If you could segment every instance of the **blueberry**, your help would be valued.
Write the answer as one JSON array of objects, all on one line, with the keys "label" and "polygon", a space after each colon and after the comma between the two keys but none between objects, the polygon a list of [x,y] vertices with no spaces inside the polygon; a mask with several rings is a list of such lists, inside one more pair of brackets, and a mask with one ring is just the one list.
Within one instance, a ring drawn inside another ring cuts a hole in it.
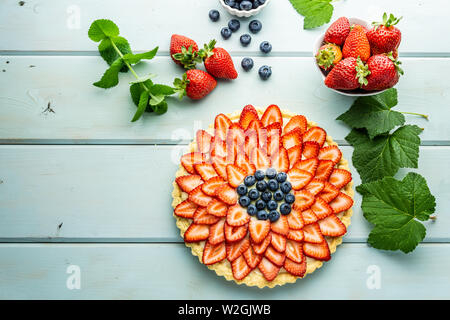
[{"label": "blueberry", "polygon": [[233,19],[228,22],[228,27],[232,32],[236,32],[240,27],[240,23],[239,20],[235,19]]},{"label": "blueberry", "polygon": [[210,10],[209,13],[209,18],[214,22],[218,21],[220,17],[220,15],[219,11],[215,10]]},{"label": "blueberry", "polygon": [[280,213],[277,211],[271,211],[269,214],[269,220],[272,222],[276,222],[280,217]]},{"label": "blueberry", "polygon": [[255,189],[251,189],[248,193],[248,197],[252,200],[254,200],[258,199],[260,195],[259,191]]},{"label": "blueberry", "polygon": [[256,180],[257,179],[253,176],[246,176],[244,180],[244,184],[248,187],[249,187],[255,184]]},{"label": "blueberry", "polygon": [[261,4],[260,4],[259,0],[254,0],[253,3],[253,9],[257,9]]},{"label": "blueberry", "polygon": [[271,199],[268,203],[267,201],[267,208],[270,210],[276,210],[278,206],[278,203],[276,201],[272,200]]},{"label": "blueberry", "polygon": [[274,191],[278,190],[279,186],[279,183],[274,179],[270,179],[272,180],[269,180],[267,184],[268,184],[268,186],[269,190]]},{"label": "blueberry", "polygon": [[242,184],[238,186],[236,190],[239,196],[240,194],[241,196],[246,194],[248,190],[246,186]]},{"label": "blueberry", "polygon": [[260,45],[260,50],[264,53],[269,53],[272,49],[272,45],[267,41],[263,41]]},{"label": "blueberry", "polygon": [[289,204],[285,203],[283,203],[280,207],[280,213],[284,215],[286,215],[290,213],[291,211],[291,206]]},{"label": "blueberry", "polygon": [[222,27],[221,34],[224,39],[227,39],[231,37],[232,32],[228,27],[224,27],[223,29]]},{"label": "blueberry", "polygon": [[289,204],[293,204],[295,201],[295,196],[291,193],[287,193],[289,194],[286,194],[285,198],[285,202]]},{"label": "blueberry", "polygon": [[272,72],[271,67],[265,65],[261,67],[258,72],[260,77],[262,80],[266,80],[271,76]]},{"label": "blueberry", "polygon": [[274,168],[270,168],[266,170],[266,174],[267,178],[272,179],[276,177],[277,172]]},{"label": "blueberry", "polygon": [[276,179],[279,183],[281,183],[285,181],[286,181],[287,177],[287,174],[283,172],[281,172],[277,174]]},{"label": "blueberry", "polygon": [[252,20],[249,24],[249,30],[253,33],[255,34],[259,32],[262,28],[262,23],[258,20]]},{"label": "blueberry", "polygon": [[280,201],[284,199],[284,195],[282,191],[278,190],[274,192],[273,197],[275,201]]},{"label": "blueberry", "polygon": [[251,204],[247,207],[247,213],[252,216],[256,214],[257,213],[257,209],[255,205]]},{"label": "blueberry", "polygon": [[266,0],[258,0],[260,4],[261,5],[265,4]]},{"label": "blueberry", "polygon": [[286,181],[282,183],[280,187],[281,191],[286,194],[290,192],[292,188],[292,186],[290,182]]},{"label": "blueberry", "polygon": [[253,5],[251,1],[245,0],[241,2],[240,3],[239,8],[241,9],[239,10],[243,10],[247,11],[252,9],[253,7]]},{"label": "blueberry", "polygon": [[267,187],[267,183],[263,180],[256,182],[256,186],[257,190],[262,192],[266,190],[268,186]]},{"label": "blueberry", "polygon": [[269,191],[264,191],[261,195],[261,199],[265,201],[266,202],[270,201],[272,198],[272,193]]},{"label": "blueberry", "polygon": [[257,180],[259,181],[264,179],[265,177],[265,175],[263,171],[261,170],[257,170],[254,175],[256,179]]},{"label": "blueberry", "polygon": [[236,5],[236,1],[234,0],[224,0],[224,3],[228,6],[232,7]]},{"label": "blueberry", "polygon": [[243,207],[247,207],[250,203],[251,201],[249,197],[247,196],[241,196],[239,199],[239,204]]},{"label": "blueberry", "polygon": [[261,210],[257,212],[257,218],[260,220],[267,220],[269,215],[267,212],[268,211],[262,210]]},{"label": "blueberry", "polygon": [[242,68],[246,71],[248,71],[252,69],[254,65],[253,59],[246,57],[245,59],[244,57],[241,63]]},{"label": "blueberry", "polygon": [[266,208],[266,202],[262,200],[257,200],[255,203],[256,207],[258,210],[262,210]]},{"label": "blueberry", "polygon": [[241,34],[240,41],[243,46],[248,46],[250,44],[251,40],[251,36],[248,34],[243,34],[242,36]]}]

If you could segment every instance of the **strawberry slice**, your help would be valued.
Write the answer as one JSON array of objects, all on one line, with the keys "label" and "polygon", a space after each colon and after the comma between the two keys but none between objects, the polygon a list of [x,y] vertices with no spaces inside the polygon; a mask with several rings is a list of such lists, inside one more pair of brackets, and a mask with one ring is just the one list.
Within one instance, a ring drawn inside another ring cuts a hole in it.
[{"label": "strawberry slice", "polygon": [[228,210],[228,206],[223,202],[219,200],[214,198],[212,201],[210,201],[206,209],[208,214],[218,217],[225,217],[227,214]]},{"label": "strawberry slice", "polygon": [[232,162],[233,164],[237,154],[242,153],[244,153],[245,135],[244,131],[239,124],[235,123],[233,123],[228,130],[226,143],[227,143],[228,156],[228,160],[233,160]]},{"label": "strawberry slice", "polygon": [[288,258],[286,258],[284,263],[284,267],[286,270],[286,271],[295,276],[302,277],[303,277],[307,269],[306,259],[304,259],[304,261],[300,263],[295,262],[291,260]]},{"label": "strawberry slice", "polygon": [[308,225],[303,228],[304,236],[304,241],[310,243],[320,243],[324,241],[324,239],[319,226],[317,223],[313,223]]},{"label": "strawberry slice", "polygon": [[192,223],[188,228],[185,233],[184,236],[184,241],[189,243],[192,242],[197,242],[205,240],[209,237],[209,225],[198,225],[194,223]]},{"label": "strawberry slice", "polygon": [[228,164],[226,168],[227,172],[228,182],[231,186],[235,188],[239,186],[243,181],[247,174],[247,172],[243,170],[243,169],[235,165],[231,164],[229,166]]},{"label": "strawberry slice", "polygon": [[318,157],[319,160],[330,160],[334,162],[334,164],[337,164],[340,160],[342,156],[342,154],[338,147],[335,145],[331,146],[328,146],[320,149]]},{"label": "strawberry slice", "polygon": [[178,176],[175,180],[178,185],[184,192],[188,193],[203,183],[201,176],[197,175],[187,175],[183,176]]},{"label": "strawberry slice", "polygon": [[336,214],[347,210],[353,206],[353,199],[347,195],[341,192],[340,192],[338,196],[331,202],[329,204],[334,214],[335,213]]},{"label": "strawberry slice", "polygon": [[270,158],[264,152],[261,148],[256,148],[252,150],[250,159],[251,163],[255,165],[256,168],[261,169],[261,170],[270,168],[271,164],[270,162]]},{"label": "strawberry slice", "polygon": [[281,139],[284,148],[288,149],[292,148],[296,146],[302,145],[303,140],[301,130],[300,128],[295,128],[295,129],[283,135]]},{"label": "strawberry slice", "polygon": [[350,172],[346,170],[342,169],[334,169],[329,178],[329,182],[335,186],[336,188],[340,189],[347,185],[352,179],[352,176]]},{"label": "strawberry slice", "polygon": [[227,220],[227,224],[231,226],[236,227],[241,226],[248,223],[250,219],[250,217],[247,212],[245,208],[242,207],[238,204],[235,205],[228,208]]},{"label": "strawberry slice", "polygon": [[225,184],[227,182],[220,177],[218,176],[206,180],[207,181],[202,184],[202,191],[206,194],[210,196],[215,196],[216,192],[215,194],[217,188]]},{"label": "strawberry slice", "polygon": [[325,186],[325,182],[321,180],[313,178],[315,179],[310,180],[312,181],[304,188],[311,193],[311,194],[316,195],[322,192],[323,189],[324,191]]},{"label": "strawberry slice", "polygon": [[288,239],[295,241],[302,242],[304,239],[304,234],[303,230],[290,230],[287,236],[287,240]]},{"label": "strawberry slice", "polygon": [[186,169],[186,171],[192,174],[196,173],[195,172],[194,168],[194,164],[199,164],[204,162],[207,160],[206,155],[203,154],[198,152],[191,152],[193,153],[188,153],[183,155],[181,158],[181,162],[182,166]]},{"label": "strawberry slice", "polygon": [[302,263],[302,262],[307,259],[304,259],[303,250],[303,243],[297,242],[298,241],[287,240],[286,247],[286,252],[285,250],[286,257],[293,261],[297,263]]},{"label": "strawberry slice", "polygon": [[254,149],[259,147],[258,139],[258,135],[256,132],[256,131],[251,130],[247,130],[245,134],[246,134],[244,148],[245,155],[248,157],[250,157],[252,152]]},{"label": "strawberry slice", "polygon": [[315,201],[315,197],[311,193],[306,190],[302,190],[300,191],[294,192],[295,197],[294,208],[299,211],[303,211],[311,207]]},{"label": "strawberry slice", "polygon": [[189,200],[185,200],[176,206],[174,210],[174,214],[179,217],[192,219],[194,216],[196,209],[197,211],[198,206],[190,201]]},{"label": "strawberry slice", "polygon": [[194,166],[195,170],[201,177],[204,181],[206,181],[213,177],[217,176],[217,174],[212,164],[208,163],[204,163],[200,164],[195,164]]},{"label": "strawberry slice", "polygon": [[329,204],[324,200],[321,197],[317,196],[316,199],[315,203],[311,206],[311,210],[312,210],[319,220],[325,218],[331,214],[333,213],[333,211]]},{"label": "strawberry slice", "polygon": [[287,216],[283,215],[281,215],[279,219],[275,222],[272,222],[270,226],[270,227],[272,231],[281,235],[287,235],[289,232],[289,226]]},{"label": "strawberry slice", "polygon": [[239,227],[235,227],[229,226],[226,222],[224,230],[225,232],[225,237],[228,242],[233,242],[238,241],[244,238],[247,233],[248,229],[248,225],[244,225]]},{"label": "strawberry slice", "polygon": [[228,184],[224,184],[216,189],[216,197],[220,200],[224,202],[229,205],[233,205],[237,203],[238,197],[237,193],[236,193],[235,189],[231,188]]},{"label": "strawberry slice", "polygon": [[257,112],[255,108],[251,105],[246,105],[243,109],[240,116],[239,123],[241,127],[245,130],[249,127],[250,123],[254,120],[259,121],[259,117]]},{"label": "strawberry slice", "polygon": [[304,187],[312,180],[314,176],[310,173],[301,169],[293,168],[287,172],[288,178],[292,186],[293,191],[294,190],[300,190]]},{"label": "strawberry slice", "polygon": [[216,223],[220,218],[216,216],[212,215],[208,213],[206,208],[204,207],[199,207],[196,211],[193,219],[194,223],[201,225],[211,225]]},{"label": "strawberry slice", "polygon": [[227,159],[228,155],[226,142],[219,139],[214,139],[214,141],[211,146],[211,149],[210,154],[211,158],[217,157]]},{"label": "strawberry slice", "polygon": [[316,222],[318,221],[318,217],[315,214],[311,209],[309,209],[302,212],[302,218],[304,222],[305,225],[311,224]]},{"label": "strawberry slice", "polygon": [[295,169],[296,168],[310,172],[312,175],[316,175],[316,171],[319,165],[319,160],[316,158],[311,158],[309,159],[301,160],[294,165]]},{"label": "strawberry slice", "polygon": [[[295,164],[300,161],[301,161],[302,153],[302,145],[297,145],[297,146],[287,149],[290,166],[290,168],[295,167]],[[301,169],[303,168],[298,168]]]},{"label": "strawberry slice", "polygon": [[233,261],[243,254],[250,246],[250,241],[248,237],[246,237],[241,240],[231,243],[227,243],[226,245],[227,259],[231,262]]},{"label": "strawberry slice", "polygon": [[316,179],[322,180],[324,181],[328,180],[329,177],[333,171],[335,163],[333,161],[329,160],[321,160],[323,161],[319,161],[319,165],[318,165],[316,173]]},{"label": "strawberry slice", "polygon": [[271,233],[269,233],[267,237],[261,243],[257,244],[253,242],[252,241],[252,246],[256,254],[261,255],[265,252],[268,246],[270,245],[271,241]]},{"label": "strawberry slice", "polygon": [[276,122],[271,124],[268,127],[264,128],[266,130],[267,136],[267,154],[270,156],[275,154],[279,151],[281,143],[281,135],[282,129],[280,123]]},{"label": "strawberry slice", "polygon": [[261,119],[262,124],[265,128],[266,127],[271,124],[277,122],[279,122],[282,127],[283,123],[283,118],[280,110],[278,106],[276,105],[270,105],[265,111]]},{"label": "strawberry slice", "polygon": [[282,235],[272,232],[271,233],[271,246],[276,250],[279,252],[284,252],[286,248],[286,237]]},{"label": "strawberry slice", "polygon": [[228,128],[232,125],[232,121],[225,115],[224,114],[220,114],[216,116],[214,125],[215,131],[215,137],[221,139],[222,141],[226,141],[227,134]]},{"label": "strawberry slice", "polygon": [[198,130],[196,134],[196,141],[198,152],[203,153],[208,153],[210,150],[213,138],[209,133],[204,130]]},{"label": "strawberry slice", "polygon": [[275,279],[278,274],[280,267],[277,266],[271,262],[271,261],[264,257],[261,261],[258,266],[259,271],[260,270],[264,277],[267,281],[271,281]]},{"label": "strawberry slice", "polygon": [[261,243],[266,237],[269,233],[271,228],[271,224],[269,220],[263,220],[251,219],[249,223],[249,229],[250,235],[254,243]]},{"label": "strawberry slice", "polygon": [[244,253],[243,255],[248,265],[251,269],[254,269],[260,262],[262,258],[262,256],[255,253],[252,246],[250,246]]},{"label": "strawberry slice", "polygon": [[312,258],[319,260],[326,261],[330,260],[331,257],[330,252],[328,245],[326,241],[321,242],[323,243],[318,244],[308,243],[304,243],[303,248],[303,250],[304,254]]},{"label": "strawberry slice", "polygon": [[304,133],[303,141],[314,141],[318,143],[321,148],[324,144],[326,140],[327,134],[325,130],[319,127],[313,127]]},{"label": "strawberry slice", "polygon": [[225,259],[226,257],[226,252],[225,245],[224,243],[220,243],[215,245],[207,242],[204,247],[202,260],[205,265],[211,265],[219,262]]},{"label": "strawberry slice", "polygon": [[324,185],[325,186],[322,191],[319,195],[325,202],[329,203],[337,197],[339,193],[339,189],[335,187],[335,186],[328,182],[325,182]]},{"label": "strawberry slice", "polygon": [[215,224],[211,225],[209,233],[208,242],[211,244],[215,245],[221,243],[225,241],[225,234],[224,229],[225,221],[224,217],[217,222]]},{"label": "strawberry slice", "polygon": [[303,153],[302,151],[303,156],[307,159],[313,158],[317,158],[319,154],[320,147],[318,143],[314,141],[307,141],[303,143]]},{"label": "strawberry slice", "polygon": [[219,176],[225,180],[227,180],[228,177],[227,176],[226,167],[227,163],[226,158],[218,157],[212,157],[212,163],[215,170],[219,175]]},{"label": "strawberry slice", "polygon": [[201,185],[191,191],[188,195],[188,199],[199,206],[206,207],[208,204],[213,198],[209,196],[202,191],[202,187]]},{"label": "strawberry slice", "polygon": [[287,215],[287,218],[290,230],[300,230],[303,228],[304,224],[301,211],[299,211],[295,208],[293,208],[293,209],[289,215]]},{"label": "strawberry slice", "polygon": [[256,167],[252,164],[251,164],[249,159],[246,154],[239,153],[237,156],[235,165],[236,165],[242,169],[248,174],[246,175],[252,175],[255,173],[256,169]]},{"label": "strawberry slice", "polygon": [[278,153],[272,154],[271,159],[271,166],[279,172],[285,172],[289,170],[289,160],[288,153],[285,148],[281,147],[280,148]]},{"label": "strawberry slice", "polygon": [[265,252],[265,257],[271,261],[273,263],[278,266],[283,266],[285,258],[285,254],[277,251],[273,248],[270,245]]},{"label": "strawberry slice", "polygon": [[236,280],[241,280],[245,278],[252,270],[247,264],[246,259],[242,256],[241,256],[235,260],[231,263],[232,271],[233,275]]},{"label": "strawberry slice", "polygon": [[336,237],[341,236],[345,234],[347,230],[345,225],[342,222],[335,214],[331,214],[331,215],[324,219],[318,222],[321,232],[324,236],[329,236]]},{"label": "strawberry slice", "polygon": [[302,135],[307,129],[307,119],[302,115],[297,115],[293,117],[289,120],[289,121],[284,128],[284,132],[287,133],[297,128],[299,128]]}]

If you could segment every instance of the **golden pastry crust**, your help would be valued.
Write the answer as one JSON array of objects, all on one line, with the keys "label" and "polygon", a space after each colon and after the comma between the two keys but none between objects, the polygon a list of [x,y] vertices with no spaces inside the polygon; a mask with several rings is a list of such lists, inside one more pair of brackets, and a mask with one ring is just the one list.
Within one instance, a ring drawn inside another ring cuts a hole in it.
[{"label": "golden pastry crust", "polygon": [[[236,280],[233,276],[230,262],[226,258],[222,261],[212,265],[207,265],[208,268],[215,271],[217,275],[222,276],[229,281],[234,281],[238,284],[244,284],[248,286],[256,286],[260,288],[268,287],[272,288],[278,285],[283,285],[287,283],[294,283],[299,277],[290,274],[281,267],[279,273],[275,279],[271,281],[267,281],[259,270],[256,268],[249,273],[243,280]],[[178,204],[187,199],[188,195],[180,189],[174,180],[172,196],[173,198],[172,207],[175,208]],[[197,243],[185,243],[186,246],[190,247],[193,255],[197,256],[201,264],[205,241]],[[305,256],[307,260],[307,269],[304,277],[322,266],[324,262]],[[180,230],[180,234],[182,238],[192,221],[189,219],[181,218],[173,215],[176,219],[176,225]],[[329,246],[331,254],[335,252],[338,245],[342,243],[343,236],[338,237],[325,237]],[[351,222],[351,217],[353,213],[352,208],[337,215],[348,229]],[[350,196],[353,200],[354,195],[353,186],[353,180],[340,191]],[[337,165],[337,168],[344,169],[350,171],[347,160],[342,157],[340,161]],[[286,110],[281,110],[283,118],[288,120],[296,115]],[[189,174],[180,163],[178,171],[176,173],[176,177]],[[227,115],[231,120],[235,120],[239,118],[241,111],[237,111]],[[188,147],[188,152],[194,152],[196,148],[195,138]],[[339,145],[333,141],[331,136],[327,135],[326,142],[327,145]],[[308,120],[308,129],[318,124]],[[260,116],[264,113],[263,109],[255,108]],[[213,125],[210,125],[207,131],[212,133]]]}]

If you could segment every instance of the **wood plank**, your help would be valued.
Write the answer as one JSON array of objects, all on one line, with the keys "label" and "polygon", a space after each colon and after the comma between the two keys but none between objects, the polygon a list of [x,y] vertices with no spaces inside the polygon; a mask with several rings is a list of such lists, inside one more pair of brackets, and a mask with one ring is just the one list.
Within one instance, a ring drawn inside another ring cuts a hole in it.
[{"label": "wood plank", "polygon": [[[181,241],[172,213],[171,202],[172,181],[178,166],[176,163],[179,158],[176,147],[162,146],[0,146],[0,241],[79,242],[175,242]],[[432,242],[449,242],[450,215],[446,213],[450,207],[450,196],[448,162],[450,155],[450,147],[421,147],[420,168],[419,172],[427,178],[430,189],[437,199],[436,221],[426,223],[428,234],[425,241]],[[355,210],[349,232],[345,238],[345,242],[365,242],[371,227],[363,217],[360,207],[362,198],[357,194],[355,200]],[[352,147],[342,147],[345,158],[351,159]],[[361,184],[357,172],[352,168],[355,185]],[[407,170],[401,170],[399,177],[403,176]]]},{"label": "wood plank", "polygon": [[[193,0],[192,5],[187,6],[184,0],[154,0],[150,1],[128,0],[126,8],[120,0],[97,1],[81,0],[62,0],[54,2],[27,1],[20,7],[17,0],[3,0],[0,5],[0,37],[3,41],[0,45],[0,51],[20,50],[55,51],[95,51],[95,45],[87,38],[87,31],[91,22],[98,18],[110,18],[120,26],[122,34],[129,40],[135,50],[148,50],[158,44],[167,55],[171,33],[183,33],[195,39],[201,44],[212,38],[218,39],[222,45],[234,52],[258,53],[259,42],[266,40],[273,42],[274,52],[291,54],[301,52],[311,52],[315,39],[326,30],[326,26],[310,31],[302,30],[303,18],[297,14],[288,1],[273,1],[258,17],[264,24],[263,31],[253,37],[252,45],[245,49],[239,44],[238,35],[247,32],[247,19],[242,20],[241,30],[228,41],[223,41],[220,35],[220,30],[231,18],[217,2]],[[385,10],[404,17],[400,24],[404,39],[400,50],[405,54],[424,54],[435,53],[448,55],[450,49],[448,41],[436,41],[436,29],[442,34],[450,34],[450,25],[442,22],[448,18],[449,4],[446,0],[425,1],[421,0],[378,0],[375,5],[371,0],[346,1],[334,4],[335,9],[333,20],[341,16],[356,17],[378,22]],[[209,20],[208,13],[212,8],[219,9],[222,15],[220,22],[214,23]],[[183,9],[181,14],[177,14],[177,7]]]},{"label": "wood plank", "polygon": [[[273,74],[270,80],[265,82],[260,80],[256,69],[248,73],[240,72],[240,78],[233,82],[220,81],[214,92],[201,101],[193,102],[186,98],[181,101],[174,97],[169,100],[169,112],[162,116],[147,114],[135,124],[130,121],[136,109],[129,95],[128,82],[132,80],[132,74],[121,75],[121,82],[118,87],[107,90],[96,88],[91,84],[99,79],[106,68],[106,64],[98,57],[0,57],[0,64],[4,64],[6,72],[0,72],[0,130],[0,143],[49,143],[126,144],[130,143],[159,144],[171,144],[189,141],[199,127],[207,127],[213,120],[216,114],[237,110],[248,104],[264,107],[273,103],[297,113],[304,114],[324,127],[333,138],[342,143],[349,131],[346,125],[334,119],[349,108],[353,99],[335,93],[325,87],[310,58],[277,57],[255,58],[255,69],[264,64],[272,65]],[[450,144],[450,113],[446,112],[446,106],[450,105],[450,83],[441,80],[441,74],[450,73],[449,59],[436,59],[409,58],[404,60],[405,75],[398,84],[400,105],[397,110],[430,114],[431,122],[416,116],[407,115],[407,121],[425,128],[421,136],[425,144]],[[181,76],[182,72],[168,57],[159,57],[150,63],[144,63],[137,68],[140,74],[155,73],[159,75],[156,81],[170,85],[174,78]],[[240,64],[240,58],[234,58],[236,65]],[[53,113],[48,109],[49,102]]]},{"label": "wood plank", "polygon": [[[0,299],[7,299],[254,299],[258,300],[269,299],[353,299],[450,299],[448,269],[450,265],[450,244],[431,244],[423,245],[410,254],[384,252],[369,248],[363,244],[344,244],[338,248],[331,261],[327,263],[319,270],[294,284],[264,290],[239,286],[232,282],[228,282],[202,266],[183,244],[121,244],[103,245],[98,244],[54,245],[33,245],[1,244],[0,249],[1,282]],[[80,289],[69,290],[66,286],[67,279],[71,274],[66,273],[67,267],[77,265],[80,269]],[[367,282],[373,273],[374,267],[380,273],[380,288],[368,287]]]}]

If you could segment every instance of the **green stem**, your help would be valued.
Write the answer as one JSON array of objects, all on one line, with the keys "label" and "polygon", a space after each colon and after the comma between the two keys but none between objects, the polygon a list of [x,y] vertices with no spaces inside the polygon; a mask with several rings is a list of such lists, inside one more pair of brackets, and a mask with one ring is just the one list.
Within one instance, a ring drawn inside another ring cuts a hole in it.
[{"label": "green stem", "polygon": [[406,114],[415,115],[420,116],[428,120],[429,120],[429,116],[427,115],[417,113],[409,112],[401,112],[399,113]]}]

